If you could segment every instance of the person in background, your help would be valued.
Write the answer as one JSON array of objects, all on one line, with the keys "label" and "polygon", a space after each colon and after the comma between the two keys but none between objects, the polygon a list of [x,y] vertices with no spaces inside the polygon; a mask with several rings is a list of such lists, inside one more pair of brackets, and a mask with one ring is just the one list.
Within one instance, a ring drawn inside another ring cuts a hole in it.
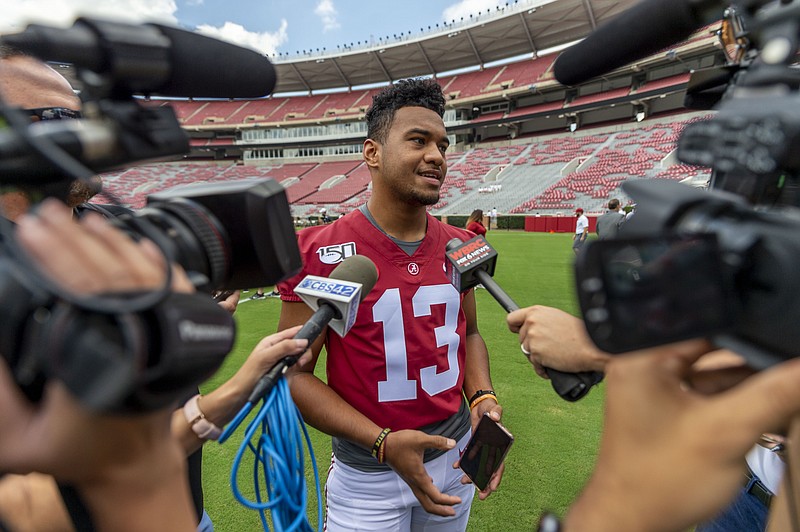
[{"label": "person in background", "polygon": [[266,297],[264,291],[264,289],[265,288],[261,287],[257,289],[256,293],[251,296],[251,299],[262,299]]},{"label": "person in background", "polygon": [[626,221],[633,217],[635,213],[637,205],[635,203],[630,205],[630,209],[625,215],[625,219]]},{"label": "person in background", "polygon": [[487,229],[483,223],[483,211],[479,209],[475,209],[470,215],[467,220],[466,229],[479,236],[485,236]]},{"label": "person in background", "polygon": [[497,227],[497,220],[498,212],[496,207],[493,207],[490,212],[490,219],[489,228],[486,229],[496,229]]},{"label": "person in background", "polygon": [[577,219],[575,233],[573,237],[573,241],[572,248],[576,255],[581,251],[588,237],[589,229],[589,219],[586,217],[582,208],[579,208],[574,212]]},{"label": "person in background", "polygon": [[602,240],[613,238],[617,235],[619,229],[626,219],[625,214],[620,211],[620,203],[618,199],[614,198],[608,202],[608,211],[602,215],[597,219],[596,226],[596,233],[599,239]]}]

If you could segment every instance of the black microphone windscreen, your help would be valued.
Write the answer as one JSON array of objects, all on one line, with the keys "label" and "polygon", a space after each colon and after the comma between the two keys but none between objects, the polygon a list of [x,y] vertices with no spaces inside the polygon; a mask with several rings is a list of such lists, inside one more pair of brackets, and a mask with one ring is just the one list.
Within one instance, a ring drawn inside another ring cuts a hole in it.
[{"label": "black microphone windscreen", "polygon": [[553,68],[555,79],[564,85],[576,85],[652,54],[670,45],[684,40],[695,30],[702,26],[703,20],[695,14],[691,4],[693,0],[647,0],[632,7],[600,27],[583,40],[562,52],[555,62]]},{"label": "black microphone windscreen", "polygon": [[167,82],[152,92],[164,96],[211,98],[257,98],[269,95],[274,89],[276,82],[276,75],[274,67],[266,57],[258,52],[202,35],[177,28],[152,24],[171,41],[170,53],[171,73]]},{"label": "black microphone windscreen", "polygon": [[332,279],[343,280],[362,284],[361,297],[361,301],[371,291],[378,279],[378,271],[376,265],[368,258],[362,255],[354,255],[345,259],[333,270],[329,276]]},{"label": "black microphone windscreen", "polygon": [[117,88],[141,94],[188,98],[259,98],[271,94],[276,84],[276,72],[270,61],[259,52],[176,27],[154,24],[135,25],[111,21],[83,18],[79,18],[71,28],[57,28],[32,24],[21,33],[1,36],[2,42],[48,61],[66,62],[109,78],[109,82]]}]

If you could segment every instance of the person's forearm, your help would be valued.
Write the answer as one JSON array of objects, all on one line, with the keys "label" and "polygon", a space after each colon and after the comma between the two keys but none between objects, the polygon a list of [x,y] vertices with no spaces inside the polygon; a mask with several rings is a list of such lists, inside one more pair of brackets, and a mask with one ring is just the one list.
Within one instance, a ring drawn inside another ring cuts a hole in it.
[{"label": "person's forearm", "polygon": [[582,371],[593,371],[604,372],[607,364],[611,358],[609,354],[597,348],[591,340],[590,340],[584,345],[583,354],[580,359],[585,362],[586,368]]},{"label": "person's forearm", "polygon": [[[220,386],[220,387],[199,399],[198,405],[207,420],[222,428],[235,416],[244,405],[253,387],[246,387],[234,377]],[[205,442],[194,433],[185,416],[181,406],[173,414],[171,422],[171,433],[176,437],[187,456],[199,449]]]},{"label": "person's forearm", "polygon": [[469,399],[473,394],[479,390],[492,390],[493,388],[490,371],[488,352],[486,345],[480,334],[476,333],[466,335],[466,352],[465,375],[463,387],[465,396]]},{"label": "person's forearm", "polygon": [[347,439],[367,449],[371,449],[376,439],[384,427],[379,427],[351,406],[335,392],[323,382],[312,374],[303,372],[293,374],[290,384],[292,396],[302,415],[305,422],[317,429],[332,436]]}]

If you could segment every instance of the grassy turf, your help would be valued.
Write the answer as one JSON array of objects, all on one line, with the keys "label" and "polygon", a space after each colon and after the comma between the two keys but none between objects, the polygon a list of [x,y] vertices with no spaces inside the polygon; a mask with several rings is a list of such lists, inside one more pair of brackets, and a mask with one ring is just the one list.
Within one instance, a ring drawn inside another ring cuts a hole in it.
[{"label": "grassy turf", "polygon": [[[515,436],[515,442],[506,461],[506,470],[500,490],[485,501],[474,501],[468,531],[531,531],[542,510],[551,510],[562,514],[578,492],[593,467],[602,421],[602,385],[576,404],[565,402],[556,395],[548,382],[538,378],[520,350],[516,337],[507,330],[504,311],[485,290],[477,290],[479,328],[489,348],[493,381],[504,410],[503,422]],[[539,304],[553,306],[577,315],[573,283],[571,235],[493,231],[487,237],[499,253],[495,278],[520,306]],[[207,444],[204,453],[204,483],[206,508],[219,532],[255,531],[262,529],[257,513],[244,508],[232,496],[229,479],[233,457],[242,437],[242,428],[224,445]],[[280,305],[279,299],[244,301],[236,314],[239,327],[237,345],[217,375],[203,387],[205,391],[212,389],[233,373],[261,337],[275,331]],[[310,428],[314,449],[323,483],[330,455],[330,443],[327,436]],[[316,497],[309,492],[309,505],[314,526]],[[249,478],[241,478],[240,485],[243,489],[253,484]],[[316,374],[323,376],[324,361],[321,357]]]}]

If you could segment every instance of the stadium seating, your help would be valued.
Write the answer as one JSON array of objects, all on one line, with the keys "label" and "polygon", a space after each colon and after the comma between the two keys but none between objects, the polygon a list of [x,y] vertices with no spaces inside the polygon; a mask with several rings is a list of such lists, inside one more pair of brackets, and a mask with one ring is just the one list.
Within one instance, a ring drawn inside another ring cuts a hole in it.
[{"label": "stadium seating", "polygon": [[[677,163],[672,155],[682,128],[704,116],[696,114],[633,124],[624,128],[595,129],[582,135],[562,133],[534,139],[525,139],[499,146],[479,146],[462,153],[450,154],[447,179],[442,187],[440,201],[430,210],[436,214],[465,214],[476,208],[488,210],[495,206],[500,212],[554,214],[580,206],[590,212],[600,212],[609,197],[626,198],[619,186],[629,179],[655,178],[704,182],[710,173],[708,169]],[[136,208],[143,206],[147,195],[179,185],[205,181],[223,181],[253,178],[271,178],[283,184],[296,215],[310,214],[323,205],[331,212],[348,212],[367,201],[371,193],[369,171],[360,159],[319,163],[297,163],[268,166],[235,165],[228,163],[175,163],[147,165],[104,174],[105,190],[126,205]]]},{"label": "stadium seating", "polygon": [[297,203],[319,205],[331,205],[342,204],[359,194],[366,191],[370,182],[370,174],[366,164],[360,163],[357,167],[346,174],[344,179],[340,181],[328,188],[322,188],[304,198]]},{"label": "stadium seating", "polygon": [[299,182],[287,189],[287,195],[291,203],[306,204],[310,202],[306,198],[316,192],[327,181],[336,176],[342,176],[348,173],[361,163],[360,161],[343,161],[339,162],[331,162],[321,163],[302,175]]},{"label": "stadium seating", "polygon": [[[169,101],[182,123],[187,126],[234,125],[257,123],[288,123],[299,121],[330,119],[347,116],[351,117],[363,113],[372,101],[372,96],[380,89],[365,89],[352,91],[289,97],[278,96],[256,100],[210,101]],[[443,76],[438,79],[448,99],[455,100],[467,99],[532,85],[543,80],[548,76],[557,54],[550,54],[539,58],[529,59],[451,76]],[[152,105],[163,105],[166,101],[156,100]]]}]

